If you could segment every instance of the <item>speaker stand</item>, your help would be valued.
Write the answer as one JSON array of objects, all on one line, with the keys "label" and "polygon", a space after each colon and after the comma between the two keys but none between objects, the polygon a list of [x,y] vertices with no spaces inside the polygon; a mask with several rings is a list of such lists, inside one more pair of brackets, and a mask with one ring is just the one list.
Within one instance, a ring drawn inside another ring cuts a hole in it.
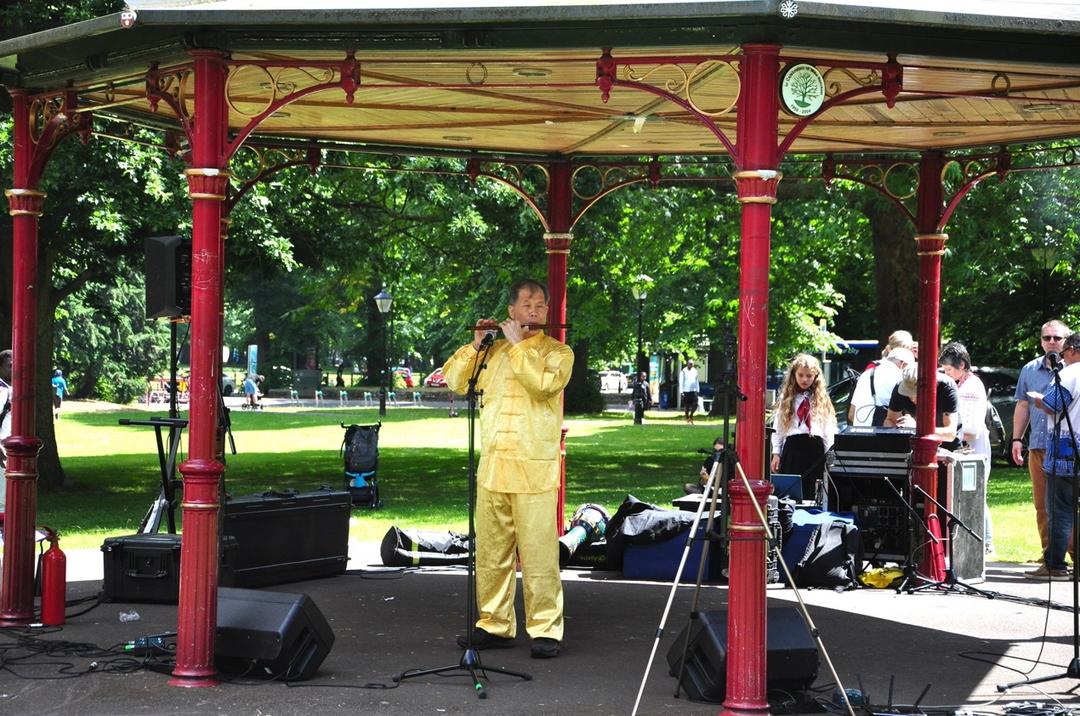
[{"label": "speaker stand", "polygon": [[958,528],[962,528],[967,532],[982,546],[984,540],[967,526],[953,513],[937,500],[929,495],[921,486],[915,484],[914,489],[920,492],[946,515],[948,522],[948,566],[945,570],[945,578],[940,581],[930,581],[916,588],[908,588],[908,594],[933,589],[948,592],[977,594],[992,600],[995,595],[987,591],[979,589],[963,581],[956,576],[955,569],[954,545]]},{"label": "speaker stand", "polygon": [[487,691],[479,676],[490,671],[531,681],[532,675],[500,667],[483,666],[478,652],[472,642],[476,620],[474,611],[475,593],[475,507],[477,486],[475,437],[478,393],[476,388],[480,372],[487,366],[485,362],[491,343],[484,342],[476,358],[474,370],[468,381],[467,402],[468,448],[468,545],[466,603],[466,643],[462,656],[457,664],[433,668],[407,671],[393,676],[393,681],[398,684],[406,679],[435,674],[439,675],[462,671],[469,675],[478,698],[487,699]]}]

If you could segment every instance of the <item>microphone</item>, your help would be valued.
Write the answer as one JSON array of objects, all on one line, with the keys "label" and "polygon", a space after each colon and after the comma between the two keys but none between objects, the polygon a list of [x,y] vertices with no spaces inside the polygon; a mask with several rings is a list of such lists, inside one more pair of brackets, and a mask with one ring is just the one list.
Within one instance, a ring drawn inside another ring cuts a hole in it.
[{"label": "microphone", "polygon": [[1059,353],[1052,351],[1046,354],[1047,361],[1051,370],[1056,372],[1061,369],[1062,365]]},{"label": "microphone", "polygon": [[481,342],[481,347],[490,346],[494,341],[497,335],[497,331],[493,330],[488,330],[485,335]]}]

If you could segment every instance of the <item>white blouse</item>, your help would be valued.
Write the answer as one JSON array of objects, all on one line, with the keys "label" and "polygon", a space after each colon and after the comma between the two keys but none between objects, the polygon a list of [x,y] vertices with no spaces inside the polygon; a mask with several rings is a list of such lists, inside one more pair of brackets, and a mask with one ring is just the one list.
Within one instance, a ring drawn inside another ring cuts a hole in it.
[{"label": "white blouse", "polygon": [[773,422],[774,431],[771,437],[772,454],[781,455],[783,444],[787,437],[791,435],[808,434],[822,438],[826,452],[832,447],[837,427],[835,417],[826,420],[824,426],[820,420],[814,420],[811,416],[811,424],[808,428],[805,422],[798,418],[799,405],[810,399],[808,393],[804,392],[797,395],[794,401],[794,412],[791,423],[781,426],[781,410],[777,409],[774,415]]}]

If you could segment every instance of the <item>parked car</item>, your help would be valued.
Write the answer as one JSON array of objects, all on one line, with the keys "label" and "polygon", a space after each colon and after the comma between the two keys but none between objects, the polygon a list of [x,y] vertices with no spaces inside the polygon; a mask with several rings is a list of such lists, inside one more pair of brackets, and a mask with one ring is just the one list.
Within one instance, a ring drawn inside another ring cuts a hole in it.
[{"label": "parked car", "polygon": [[438,368],[426,377],[423,384],[427,387],[446,387],[447,385],[446,381],[441,368]]},{"label": "parked car", "polygon": [[839,380],[828,386],[827,391],[833,404],[836,414],[838,431],[845,429],[848,425],[847,414],[858,378],[860,374],[852,369],[847,369],[846,374]]},{"label": "parked car", "polygon": [[1015,407],[1014,395],[1019,375],[1018,369],[996,366],[973,366],[973,370],[982,381],[987,391],[989,404],[994,408],[998,417],[995,421],[991,415],[989,421],[992,457],[1001,457],[1007,462],[1011,462],[1010,454],[1011,448],[1013,415]]},{"label": "parked car", "polygon": [[611,370],[599,371],[600,383],[600,389],[602,393],[621,393],[626,391],[628,384],[626,376],[621,371]]},{"label": "parked car", "polygon": [[407,388],[411,388],[415,386],[412,371],[411,369],[405,366],[398,366],[393,369],[394,381],[396,387],[400,382],[402,387]]}]

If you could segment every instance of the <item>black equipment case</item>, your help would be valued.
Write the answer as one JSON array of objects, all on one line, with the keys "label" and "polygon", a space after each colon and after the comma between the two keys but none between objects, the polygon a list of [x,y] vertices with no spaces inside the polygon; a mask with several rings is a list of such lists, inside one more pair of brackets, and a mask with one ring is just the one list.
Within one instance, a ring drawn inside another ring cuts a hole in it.
[{"label": "black equipment case", "polygon": [[348,492],[323,489],[307,492],[272,492],[228,499],[225,504],[223,533],[235,538],[239,546],[236,560],[234,587],[255,587],[341,574],[346,571],[351,500]]},{"label": "black equipment case", "polygon": [[[141,603],[178,603],[180,577],[181,534],[154,533],[107,538],[101,547],[104,561],[103,601]],[[219,585],[233,586],[238,544],[234,538],[226,537],[222,541],[219,557]]]}]

